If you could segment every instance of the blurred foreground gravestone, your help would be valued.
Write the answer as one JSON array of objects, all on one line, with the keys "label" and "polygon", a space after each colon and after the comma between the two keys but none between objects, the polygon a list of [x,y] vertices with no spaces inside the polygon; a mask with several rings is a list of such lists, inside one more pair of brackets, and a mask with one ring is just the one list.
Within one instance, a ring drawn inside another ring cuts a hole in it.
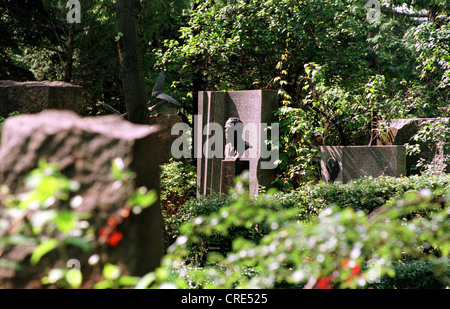
[{"label": "blurred foreground gravestone", "polygon": [[405,176],[406,172],[406,148],[403,146],[321,146],[321,169],[322,179],[327,182],[339,181],[346,183],[353,179],[357,179],[361,177],[371,177],[387,176],[398,177]]},{"label": "blurred foreground gravestone", "polygon": [[[24,191],[24,177],[37,166],[39,160],[44,159],[51,163],[57,163],[64,175],[80,183],[80,189],[74,194],[82,196],[82,202],[75,211],[91,213],[91,224],[97,233],[111,215],[124,207],[131,194],[137,188],[144,186],[157,192],[158,200],[151,206],[145,209],[138,215],[131,214],[130,219],[122,223],[123,238],[116,247],[101,245],[94,241],[95,247],[89,255],[100,252],[103,260],[121,267],[124,274],[143,275],[153,270],[159,265],[163,252],[163,221],[159,204],[159,173],[160,155],[158,135],[159,126],[135,125],[117,116],[88,117],[82,118],[72,112],[48,110],[34,115],[21,115],[8,118],[4,124],[0,152],[0,183],[8,186],[13,194],[18,194]],[[119,184],[111,172],[112,161],[116,158],[121,158],[125,169],[135,173],[134,182]],[[14,278],[22,276],[19,272],[9,272],[0,266],[0,282],[6,280],[12,284]],[[81,271],[88,271],[89,267],[86,263],[88,256],[70,256],[81,261]],[[37,264],[37,270],[44,271],[44,266]],[[16,256],[19,260],[29,258],[24,256]],[[2,259],[8,258],[7,253],[3,252]],[[4,207],[0,205],[0,215]]]},{"label": "blurred foreground gravestone", "polygon": [[82,110],[81,102],[82,92],[82,87],[68,83],[59,81],[47,81],[39,82],[35,81],[21,82],[6,80],[0,81],[0,116],[7,117],[10,112],[16,112],[30,114],[37,113],[46,109],[70,110],[79,114]]},{"label": "blurred foreground gravestone", "polygon": [[[227,193],[229,188],[234,186],[234,178],[244,170],[249,170],[250,194],[254,195],[258,193],[259,186],[270,187],[273,171],[276,166],[275,161],[279,158],[273,158],[278,154],[278,150],[273,149],[266,151],[267,137],[278,138],[278,132],[274,133],[273,127],[270,136],[265,125],[271,126],[273,113],[278,107],[278,101],[277,92],[268,90],[245,90],[243,91],[209,91],[199,92],[198,99],[198,111],[197,120],[194,126],[194,150],[197,160],[197,196],[215,193]],[[233,155],[228,156],[229,153],[234,153],[239,144],[230,146],[226,138],[228,128],[226,126],[231,123],[240,123],[244,129],[231,130],[230,140],[241,141],[242,151]]]}]

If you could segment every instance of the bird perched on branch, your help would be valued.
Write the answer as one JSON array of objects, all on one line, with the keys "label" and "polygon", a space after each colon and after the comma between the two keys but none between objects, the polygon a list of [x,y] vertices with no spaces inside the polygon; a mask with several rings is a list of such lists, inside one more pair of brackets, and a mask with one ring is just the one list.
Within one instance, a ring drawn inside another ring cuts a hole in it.
[{"label": "bird perched on branch", "polygon": [[148,108],[150,112],[154,110],[163,104],[167,102],[168,102],[178,107],[181,107],[181,104],[173,98],[164,92],[164,71],[161,71],[159,75],[152,91],[151,97],[153,97],[161,100],[161,101],[154,105]]}]

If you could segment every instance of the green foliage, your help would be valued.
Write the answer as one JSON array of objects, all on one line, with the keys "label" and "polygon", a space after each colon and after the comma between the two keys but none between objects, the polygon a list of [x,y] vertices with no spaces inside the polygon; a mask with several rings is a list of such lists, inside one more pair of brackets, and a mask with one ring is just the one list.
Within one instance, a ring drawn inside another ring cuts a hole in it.
[{"label": "green foliage", "polygon": [[[276,89],[282,105],[276,114],[281,125],[281,148],[279,174],[275,181],[282,190],[296,187],[301,183],[318,180],[318,145],[359,145],[372,143],[377,133],[376,121],[396,118],[448,116],[448,34],[448,5],[440,2],[425,8],[423,2],[415,2],[407,7],[413,12],[411,16],[396,9],[403,3],[384,3],[380,23],[367,23],[364,2],[335,0],[326,2],[312,0],[296,2],[280,0],[260,1],[194,1],[188,25],[181,28],[181,37],[165,40],[165,46],[156,51],[159,57],[159,66],[166,68],[175,78],[174,88],[186,101],[194,97],[193,91],[206,90]],[[423,8],[429,11],[428,18],[415,18]]]},{"label": "green foliage", "polygon": [[[442,14],[434,22],[430,21],[424,22],[417,26],[409,29],[405,36],[409,49],[417,59],[416,64],[420,80],[425,81],[422,93],[424,97],[424,104],[421,108],[430,112],[435,108],[435,115],[440,116],[439,110],[443,110],[448,112],[448,98],[450,82],[450,50],[448,47],[450,44],[450,34],[449,17]],[[435,100],[426,100],[432,98]]]},{"label": "green foliage", "polygon": [[[432,273],[442,288],[449,285],[448,277],[444,270],[449,251],[448,226],[449,192],[446,201],[437,204],[436,197],[442,195],[448,187],[448,178],[444,182],[429,186],[419,191],[411,191],[387,202],[368,216],[365,211],[323,203],[325,208],[308,221],[299,220],[298,210],[284,201],[280,202],[286,206],[274,205],[273,201],[280,199],[272,192],[250,200],[247,194],[240,194],[226,206],[211,214],[195,218],[181,228],[182,234],[170,249],[161,268],[146,277],[145,286],[157,287],[162,285],[183,288],[271,288],[279,287],[360,288],[380,282],[381,278],[391,278],[398,274],[395,280],[400,280],[402,273],[394,262],[404,258],[427,261],[438,266]],[[210,237],[215,238],[220,236],[231,239],[231,250],[226,252],[204,251],[204,259],[200,265],[190,258],[196,249],[204,245]],[[436,287],[435,282],[425,280],[418,284],[428,287]],[[417,180],[417,186],[433,183],[424,176],[423,182]],[[432,254],[427,253],[430,248],[434,248]]]},{"label": "green foliage", "polygon": [[134,286],[138,283],[139,279],[138,277],[130,276],[124,276],[118,266],[109,263],[105,263],[102,273],[105,278],[105,280],[98,282],[94,285],[94,288],[99,289],[116,289],[129,286]]},{"label": "green foliage", "polygon": [[[210,215],[225,206],[229,204],[229,196],[212,194],[207,196],[201,196],[199,199],[195,198],[191,198],[181,207],[177,213],[166,219],[166,231],[168,232],[169,244],[171,244],[182,234],[181,227],[186,223],[191,221],[200,216]],[[192,251],[191,258],[201,260],[205,251],[206,253],[208,244],[205,244]],[[220,236],[216,239],[208,239],[208,243],[215,244],[219,244],[225,246],[229,246],[229,240]]]},{"label": "green foliage", "polygon": [[[305,185],[297,189],[286,192],[273,192],[269,194],[259,194],[257,201],[250,200],[250,205],[257,204],[264,210],[271,212],[289,210],[292,220],[302,222],[311,222],[320,212],[329,207],[350,208],[356,211],[362,211],[366,214],[370,214],[384,205],[394,197],[401,196],[407,192],[419,192],[423,189],[428,188],[434,190],[434,198],[441,194],[444,188],[450,186],[450,178],[445,176],[424,177],[419,175],[406,178],[381,177],[377,178],[362,178],[345,184],[339,183],[322,183]],[[170,237],[171,243],[178,237],[189,233],[190,226],[181,226],[185,224],[203,220],[201,218],[223,210],[227,206],[236,202],[235,197],[217,195],[213,194],[196,199],[189,199],[176,215],[171,217],[166,224],[170,224],[171,230]],[[213,233],[209,235],[201,235],[202,241],[197,243],[197,246],[192,248],[186,258],[190,260],[194,260],[202,263],[208,250],[213,250],[225,253],[231,250],[231,244],[234,239],[241,237],[257,241],[266,233],[271,222],[265,222],[264,220],[255,223],[258,227],[248,223],[243,227],[232,228],[229,234]],[[229,216],[230,225],[244,220],[246,211],[236,213]],[[255,218],[250,215],[249,221]]]},{"label": "green foliage", "polygon": [[[195,166],[171,159],[170,162],[161,166],[161,200],[166,209],[170,213],[174,213],[190,198],[195,196],[196,177],[197,177]],[[168,209],[170,206],[176,208],[171,211]]]},{"label": "green foliage", "polygon": [[289,197],[300,199],[300,206],[303,202],[305,208],[307,205],[309,209],[317,209],[321,204],[322,209],[331,205],[335,205],[341,208],[351,208],[369,213],[382,206],[395,196],[400,196],[409,191],[419,191],[425,188],[436,190],[450,186],[450,178],[447,176],[436,176],[432,177],[416,176],[411,177],[397,178],[390,177],[362,178],[343,184],[339,182],[327,184],[322,182],[316,185],[305,186],[286,194]]},{"label": "green foliage", "polygon": [[[448,189],[450,180],[448,176],[432,177],[418,176],[397,179],[386,177],[362,179],[347,183],[308,185],[286,193],[270,190],[253,198],[247,194],[248,184],[244,174],[237,182],[236,188],[229,197],[215,195],[189,200],[176,215],[177,237],[159,269],[141,278],[123,275],[117,266],[107,263],[103,267],[103,281],[96,282],[95,288],[145,287],[216,288],[260,287],[265,288],[443,288],[449,285],[448,267],[449,241],[448,211],[450,193]],[[38,168],[27,177],[28,193],[18,196],[9,196],[4,202],[8,207],[2,222],[9,218],[16,220],[13,225],[3,226],[2,231],[9,230],[1,239],[2,247],[19,244],[33,244],[36,249],[32,252],[30,263],[37,264],[44,256],[57,249],[62,259],[69,244],[89,252],[92,239],[89,225],[82,223],[89,218],[65,209],[79,205],[79,198],[70,198],[70,192],[77,190],[77,185],[63,176],[54,165],[41,161]],[[69,269],[54,267],[42,279],[42,284],[55,284],[59,287],[80,287],[84,276],[77,268]],[[155,196],[139,189],[130,199],[130,204],[147,207],[155,200]],[[120,181],[132,181],[133,175],[124,171],[120,159],[113,161],[112,171]],[[19,269],[20,265],[10,265]]]},{"label": "green foliage", "polygon": [[[15,196],[8,193],[8,188],[2,187],[4,197],[2,201],[6,207],[2,216],[3,220],[1,230],[3,231],[0,244],[2,249],[16,245],[34,245],[30,260],[30,265],[37,265],[45,255],[56,249],[63,260],[68,260],[68,246],[74,246],[85,252],[90,252],[94,232],[87,221],[91,216],[87,213],[73,211],[80,205],[81,196],[70,197],[71,193],[79,190],[79,184],[69,179],[60,173],[57,165],[40,160],[37,168],[32,171],[25,179],[25,185],[28,191],[22,194]],[[42,282],[49,282],[55,279],[54,283],[60,279],[65,280],[66,276],[62,277],[61,274],[67,275],[67,271],[62,272],[54,270],[49,276],[44,278]],[[64,281],[63,286],[77,286],[79,281]]]},{"label": "green foliage", "polygon": [[411,139],[411,143],[406,143],[407,150],[409,155],[413,155],[419,153],[424,150],[423,148],[425,144],[434,152],[435,158],[431,162],[427,161],[423,158],[419,159],[416,166],[422,173],[429,174],[441,174],[445,172],[450,163],[450,121],[435,121],[419,130]]},{"label": "green foliage", "polygon": [[162,214],[165,221],[165,227],[170,243],[178,235],[179,221],[185,212],[183,208],[187,207],[186,202],[195,196],[196,192],[195,188],[197,180],[197,176],[195,167],[189,164],[186,164],[180,161],[175,161],[171,159],[170,162],[161,166],[161,192],[160,197]]},{"label": "green foliage", "polygon": [[437,262],[409,261],[393,262],[392,267],[395,272],[395,276],[393,277],[385,276],[381,277],[378,283],[372,284],[369,287],[380,289],[442,289],[447,287],[448,285],[450,274],[448,270],[449,268],[448,262],[443,261],[439,263]]},{"label": "green foliage", "polygon": [[[43,285],[54,285],[61,288],[77,288],[81,286],[83,279],[82,270],[76,267],[71,269],[58,267],[61,262],[68,261],[69,254],[75,253],[71,248],[77,248],[85,254],[90,253],[95,245],[96,239],[95,231],[90,222],[91,214],[77,211],[82,202],[82,196],[74,195],[79,189],[79,184],[61,173],[57,164],[53,164],[40,160],[37,168],[30,172],[25,179],[26,192],[18,195],[11,195],[6,185],[1,187],[2,198],[0,228],[0,252],[7,252],[15,246],[31,246],[33,250],[28,263],[26,259],[21,264],[0,258],[0,265],[10,267],[19,271],[28,272],[30,266],[39,265],[44,257],[51,255],[50,261],[55,263],[47,275],[40,278]],[[104,267],[103,273],[105,281],[97,282],[96,288],[114,288],[124,286],[134,286],[138,279],[117,273],[116,266],[107,263]],[[152,205],[158,198],[154,190],[148,191],[145,187],[141,187],[131,194],[125,206],[129,206],[136,216],[144,209]],[[134,180],[134,174],[124,169],[124,163],[119,157],[112,161],[111,171],[114,177],[123,184]]]}]

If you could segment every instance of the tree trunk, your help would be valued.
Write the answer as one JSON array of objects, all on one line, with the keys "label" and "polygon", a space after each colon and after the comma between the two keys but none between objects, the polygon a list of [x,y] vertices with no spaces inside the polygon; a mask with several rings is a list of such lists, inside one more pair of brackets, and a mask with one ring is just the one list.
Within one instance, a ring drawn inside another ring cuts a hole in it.
[{"label": "tree trunk", "polygon": [[138,12],[140,7],[139,0],[117,0],[117,17],[118,32],[123,34],[118,41],[119,56],[121,67],[121,76],[128,118],[128,120],[134,123],[143,124],[148,123],[147,95],[145,85],[141,54],[140,55],[137,27]]},{"label": "tree trunk", "polygon": [[73,58],[73,49],[74,29],[74,25],[73,22],[70,26],[69,31],[69,36],[67,46],[67,53],[65,66],[64,73],[64,81],[68,83],[72,82],[71,81],[72,72]]}]

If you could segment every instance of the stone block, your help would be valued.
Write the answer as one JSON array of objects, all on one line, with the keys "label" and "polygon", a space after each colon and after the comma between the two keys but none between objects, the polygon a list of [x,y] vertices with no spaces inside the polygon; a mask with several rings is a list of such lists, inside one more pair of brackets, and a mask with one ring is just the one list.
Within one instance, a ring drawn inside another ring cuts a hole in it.
[{"label": "stone block", "polygon": [[[44,159],[51,163],[57,163],[64,175],[80,183],[80,189],[74,194],[82,196],[82,203],[75,211],[91,213],[91,224],[97,233],[111,215],[124,207],[132,192],[142,186],[155,190],[159,196],[160,181],[159,177],[160,153],[158,135],[158,126],[140,125],[133,124],[116,115],[83,118],[70,111],[47,110],[33,115],[20,115],[8,118],[4,124],[2,132],[2,142],[0,148],[0,183],[8,186],[13,194],[24,192],[24,177],[37,166],[39,160]],[[130,220],[122,223],[123,238],[116,247],[101,245],[95,240],[96,248],[88,254],[99,253],[109,262],[119,265],[125,274],[142,275],[153,270],[159,265],[163,252],[163,221],[158,199],[156,203],[145,209],[138,216],[131,215]],[[136,173],[134,181],[119,185],[111,172],[112,161],[116,158],[121,158],[125,169]],[[83,270],[89,269],[89,265],[82,265]],[[75,256],[79,261],[84,259],[80,256]],[[3,208],[0,203],[0,216]]]},{"label": "stone block", "polygon": [[394,119],[388,122],[381,122],[378,124],[380,128],[387,126],[387,136],[379,135],[377,137],[377,145],[404,145],[408,143],[409,145],[419,144],[420,149],[420,153],[406,156],[406,175],[408,176],[421,173],[419,169],[415,168],[419,159],[423,159],[428,163],[432,162],[436,165],[444,166],[443,167],[441,168],[450,174],[450,166],[445,166],[444,162],[446,156],[450,155],[449,152],[445,153],[443,143],[431,143],[412,140],[413,136],[425,127],[431,124],[445,123],[449,123],[449,118],[414,118],[410,119]]},{"label": "stone block", "polygon": [[322,180],[328,182],[339,181],[346,183],[353,179],[357,179],[361,177],[370,177],[389,176],[398,177],[405,176],[406,172],[406,148],[403,146],[321,146],[321,170]]},{"label": "stone block", "polygon": [[40,82],[34,81],[20,82],[4,80],[0,82],[0,116],[7,117],[9,113],[16,111],[20,113],[28,114],[37,113],[47,109],[70,110],[80,114],[82,110],[81,100],[82,98],[82,87],[68,83],[59,81],[48,81]]},{"label": "stone block", "polygon": [[172,157],[171,148],[173,141],[182,134],[172,135],[171,131],[173,126],[178,123],[181,123],[182,121],[181,117],[175,114],[164,114],[158,113],[150,116],[149,121],[149,125],[157,125],[160,129],[157,134],[160,145],[160,152],[161,164],[170,162],[169,161]]}]

